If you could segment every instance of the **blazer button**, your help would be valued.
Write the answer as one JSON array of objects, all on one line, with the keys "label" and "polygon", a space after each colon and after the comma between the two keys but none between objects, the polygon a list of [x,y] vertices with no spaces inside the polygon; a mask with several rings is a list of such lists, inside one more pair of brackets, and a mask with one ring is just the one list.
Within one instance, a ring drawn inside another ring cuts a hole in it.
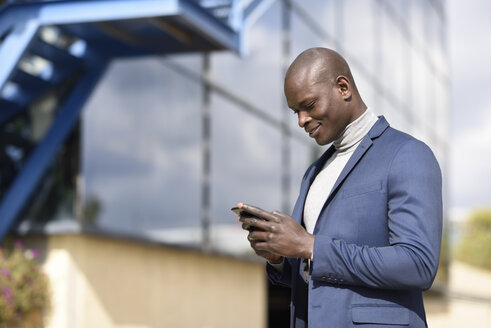
[{"label": "blazer button", "polygon": [[322,281],[326,281],[329,279],[325,276],[322,276],[321,279]]}]

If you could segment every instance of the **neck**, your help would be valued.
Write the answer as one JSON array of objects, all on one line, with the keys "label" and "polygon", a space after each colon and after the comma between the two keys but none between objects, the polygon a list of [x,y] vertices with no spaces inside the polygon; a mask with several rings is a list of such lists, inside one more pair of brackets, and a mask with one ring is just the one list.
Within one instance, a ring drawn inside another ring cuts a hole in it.
[{"label": "neck", "polygon": [[336,149],[339,153],[350,151],[355,149],[358,144],[368,132],[377,120],[377,116],[370,110],[365,108],[365,110],[352,122],[347,126],[336,140],[334,140],[333,144]]},{"label": "neck", "polygon": [[363,100],[358,97],[353,97],[353,101],[352,99],[354,109],[352,118],[350,122],[351,123],[358,119],[359,117],[365,113],[368,107],[366,105],[363,101]]}]

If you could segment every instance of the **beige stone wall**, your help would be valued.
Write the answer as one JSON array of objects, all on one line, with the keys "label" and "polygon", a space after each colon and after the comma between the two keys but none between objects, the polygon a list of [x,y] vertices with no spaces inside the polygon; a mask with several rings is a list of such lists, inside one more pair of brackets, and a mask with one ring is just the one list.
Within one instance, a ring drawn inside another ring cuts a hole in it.
[{"label": "beige stone wall", "polygon": [[26,243],[39,247],[47,256],[43,267],[50,277],[53,295],[53,309],[46,328],[121,328],[178,327],[203,328],[238,327],[266,327],[266,281],[264,267],[261,263],[248,262],[228,257],[170,248],[84,235],[55,236],[30,238]]}]

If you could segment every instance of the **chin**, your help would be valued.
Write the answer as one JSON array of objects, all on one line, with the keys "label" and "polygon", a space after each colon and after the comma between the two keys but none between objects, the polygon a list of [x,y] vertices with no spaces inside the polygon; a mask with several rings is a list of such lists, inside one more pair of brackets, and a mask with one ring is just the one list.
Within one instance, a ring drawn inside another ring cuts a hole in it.
[{"label": "chin", "polygon": [[[330,133],[321,133],[314,138],[314,139],[319,146],[324,146],[329,144],[332,143],[335,138],[332,137]],[[325,132],[327,131],[323,131],[321,132]]]},{"label": "chin", "polygon": [[319,140],[317,139],[315,140],[316,142],[319,146],[323,146],[329,144],[329,142],[325,142],[324,140]]}]

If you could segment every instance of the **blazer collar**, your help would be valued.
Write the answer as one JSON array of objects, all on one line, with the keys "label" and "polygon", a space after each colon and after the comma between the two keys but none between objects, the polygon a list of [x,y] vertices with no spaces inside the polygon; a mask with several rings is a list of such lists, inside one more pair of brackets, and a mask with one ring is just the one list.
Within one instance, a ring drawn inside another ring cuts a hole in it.
[{"label": "blazer collar", "polygon": [[374,125],[369,131],[367,135],[372,140],[380,136],[389,126],[389,124],[383,115],[381,115]]},{"label": "blazer collar", "polygon": [[[372,127],[367,134],[363,139],[357,148],[355,152],[351,157],[357,158],[356,153],[360,153],[359,149],[362,148],[364,149],[361,155],[371,146],[371,141],[377,138],[389,127],[389,123],[387,121],[384,116],[379,116],[379,118]],[[332,155],[336,151],[332,144],[321,156],[321,157],[314,162],[310,171],[307,175],[305,180],[308,184],[310,186],[316,176],[324,166],[326,162]],[[352,161],[351,158],[346,167]],[[359,158],[355,161],[358,162]]]}]

